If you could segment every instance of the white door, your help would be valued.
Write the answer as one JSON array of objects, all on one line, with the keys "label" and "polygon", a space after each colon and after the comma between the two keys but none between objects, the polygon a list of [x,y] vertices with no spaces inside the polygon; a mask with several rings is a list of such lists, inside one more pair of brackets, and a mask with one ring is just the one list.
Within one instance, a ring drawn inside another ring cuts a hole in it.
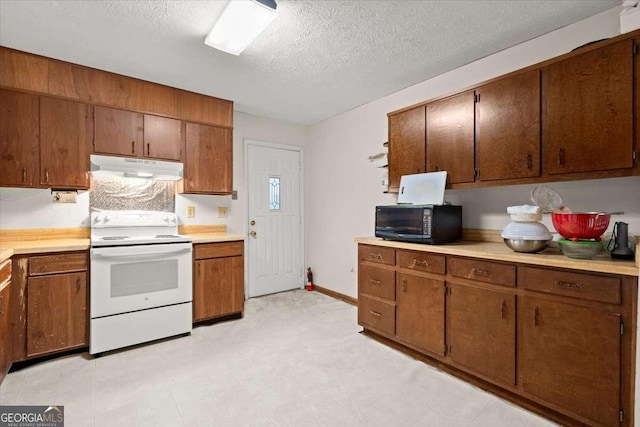
[{"label": "white door", "polygon": [[302,287],[304,283],[302,267],[302,235],[301,198],[302,152],[300,147],[290,147],[251,141],[246,144],[247,161],[248,205],[248,258],[249,298]]}]

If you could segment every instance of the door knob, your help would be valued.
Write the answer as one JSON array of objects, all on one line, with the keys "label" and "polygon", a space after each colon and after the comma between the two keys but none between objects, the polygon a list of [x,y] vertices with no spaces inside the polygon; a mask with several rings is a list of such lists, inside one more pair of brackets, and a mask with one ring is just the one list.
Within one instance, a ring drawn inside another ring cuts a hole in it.
[{"label": "door knob", "polygon": [[257,233],[255,231],[251,231],[249,234],[253,237],[256,237]]},{"label": "door knob", "polygon": [[251,220],[250,223],[251,226],[254,226],[256,224],[255,220]]}]

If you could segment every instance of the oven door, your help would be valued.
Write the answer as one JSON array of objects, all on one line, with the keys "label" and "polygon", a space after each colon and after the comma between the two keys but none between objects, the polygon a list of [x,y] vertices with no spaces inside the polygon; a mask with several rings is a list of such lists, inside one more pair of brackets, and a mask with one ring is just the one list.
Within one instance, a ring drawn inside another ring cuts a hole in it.
[{"label": "oven door", "polygon": [[91,276],[90,287],[91,300],[90,311],[93,318],[192,301],[192,243],[175,243],[173,244],[162,244],[109,247],[95,247],[91,249]]}]

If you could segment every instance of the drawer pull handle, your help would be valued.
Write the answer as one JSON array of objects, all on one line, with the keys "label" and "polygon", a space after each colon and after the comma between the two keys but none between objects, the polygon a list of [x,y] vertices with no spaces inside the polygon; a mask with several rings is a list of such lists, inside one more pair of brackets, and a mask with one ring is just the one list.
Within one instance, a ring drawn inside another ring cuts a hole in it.
[{"label": "drawer pull handle", "polygon": [[45,183],[48,183],[49,181],[49,175],[48,170],[49,169],[45,168]]},{"label": "drawer pull handle", "polygon": [[381,313],[371,310],[370,309],[370,314],[376,317],[380,317],[382,316]]},{"label": "drawer pull handle", "polygon": [[370,259],[379,262],[383,262],[383,258],[381,253],[370,253]]},{"label": "drawer pull handle", "polygon": [[147,143],[147,156],[151,155],[150,154],[150,143]]},{"label": "drawer pull handle", "polygon": [[532,169],[532,155],[529,153],[528,152],[526,159],[526,168],[528,169]]},{"label": "drawer pull handle", "polygon": [[402,282],[402,291],[406,293],[407,292],[407,288],[408,284],[406,279],[405,278]]},{"label": "drawer pull handle", "polygon": [[491,272],[489,271],[473,268],[471,271],[472,274],[479,276],[489,277],[491,274]]},{"label": "drawer pull handle", "polygon": [[501,319],[504,319],[506,306],[506,301],[503,300],[501,304],[501,309],[500,307],[501,315]]},{"label": "drawer pull handle", "polygon": [[22,170],[22,182],[26,182],[27,177],[26,168],[23,167]]},{"label": "drawer pull handle", "polygon": [[580,289],[581,287],[581,285],[577,283],[572,282],[556,281],[553,283],[557,286],[565,288],[574,289]]},{"label": "drawer pull handle", "polygon": [[539,310],[538,307],[534,307],[533,314],[533,324],[534,328],[537,327],[538,323],[538,314]]},{"label": "drawer pull handle", "polygon": [[428,262],[425,260],[413,259],[413,262],[412,267],[417,266],[427,267],[428,266]]},{"label": "drawer pull handle", "polygon": [[374,279],[369,279],[369,281],[373,284],[378,285],[382,285],[382,282],[380,280]]},{"label": "drawer pull handle", "polygon": [[135,141],[131,141],[131,153],[134,154],[135,152]]}]

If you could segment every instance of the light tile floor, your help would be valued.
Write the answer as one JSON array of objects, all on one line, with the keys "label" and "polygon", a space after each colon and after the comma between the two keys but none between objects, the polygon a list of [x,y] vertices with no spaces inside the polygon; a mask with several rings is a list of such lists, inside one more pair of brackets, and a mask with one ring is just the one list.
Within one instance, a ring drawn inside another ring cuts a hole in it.
[{"label": "light tile floor", "polygon": [[92,358],[86,353],[51,360],[9,374],[0,387],[0,404],[65,405],[65,426],[278,426],[304,427],[327,426],[447,426],[534,427],[553,426],[550,422],[360,334],[355,307],[317,293],[300,290],[248,300],[243,319],[194,328],[191,335],[106,354],[99,358]]}]

